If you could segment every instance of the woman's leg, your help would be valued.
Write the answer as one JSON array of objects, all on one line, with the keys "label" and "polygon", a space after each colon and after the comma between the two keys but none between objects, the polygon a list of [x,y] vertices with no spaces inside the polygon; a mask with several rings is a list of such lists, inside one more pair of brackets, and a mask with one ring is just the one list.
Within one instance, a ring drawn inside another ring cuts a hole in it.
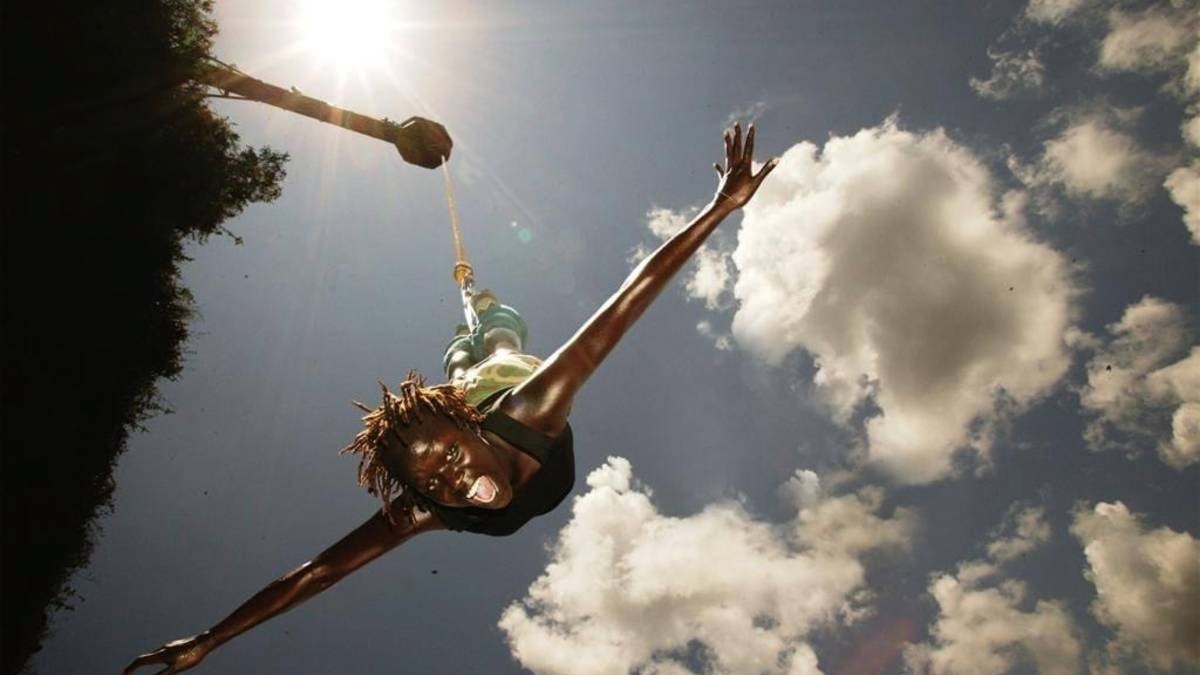
[{"label": "woman's leg", "polygon": [[449,380],[453,380],[476,363],[471,346],[471,336],[465,324],[459,324],[455,337],[447,347],[443,357],[443,367]]},{"label": "woman's leg", "polygon": [[527,335],[527,328],[525,322],[514,308],[501,304],[490,290],[482,290],[475,297],[473,303],[477,314],[480,318],[479,329],[482,335],[482,352],[484,358],[501,351],[522,351]]},{"label": "woman's leg", "polygon": [[465,325],[459,325],[457,334],[448,346],[443,357],[443,365],[448,377],[453,379],[469,368],[497,352],[510,351],[521,352],[527,339],[527,326],[517,311],[511,307],[501,304],[490,290],[481,290],[471,298],[472,307],[479,321],[475,331],[469,333]]}]

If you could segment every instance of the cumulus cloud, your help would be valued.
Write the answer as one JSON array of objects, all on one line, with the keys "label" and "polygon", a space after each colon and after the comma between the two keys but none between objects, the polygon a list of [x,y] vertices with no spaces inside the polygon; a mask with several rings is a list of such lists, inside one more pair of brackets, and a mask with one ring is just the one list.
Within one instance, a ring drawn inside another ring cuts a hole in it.
[{"label": "cumulus cloud", "polygon": [[1200,116],[1193,116],[1182,124],[1181,129],[1184,138],[1186,142],[1193,146],[1200,146]]},{"label": "cumulus cloud", "polygon": [[[1192,50],[1188,56],[1187,61],[1187,66],[1183,81],[1183,89],[1186,93],[1194,96],[1200,94],[1200,42]],[[1193,143],[1200,145],[1200,141],[1195,140],[1193,136]]]},{"label": "cumulus cloud", "polygon": [[[1182,126],[1183,139],[1194,147],[1200,146],[1200,116],[1195,115],[1200,106],[1200,34],[1200,17],[1188,3],[1175,3],[1171,6],[1164,4],[1139,13],[1128,13],[1115,9],[1108,14],[1108,31],[1101,44],[1098,65],[1104,71],[1169,72],[1172,80],[1167,89],[1190,104],[1189,115]],[[1184,210],[1183,221],[1191,234],[1193,243],[1200,246],[1200,162],[1193,160],[1189,165],[1176,168],[1169,176],[1164,184],[1174,202]]]},{"label": "cumulus cloud", "polygon": [[1192,346],[1192,331],[1187,313],[1183,307],[1148,295],[1126,309],[1120,321],[1108,326],[1109,340],[1097,347],[1087,366],[1087,382],[1080,390],[1081,405],[1092,416],[1085,430],[1085,438],[1095,450],[1117,449],[1134,454],[1147,444],[1156,445],[1161,459],[1175,468],[1181,468],[1200,461],[1200,347]]},{"label": "cumulus cloud", "polygon": [[1069,120],[1059,134],[1044,142],[1042,155],[1034,166],[1018,172],[1019,177],[1031,187],[1060,186],[1068,196],[1076,198],[1111,199],[1132,203],[1142,201],[1155,190],[1170,167],[1172,159],[1158,156],[1144,149],[1126,129],[1137,117],[1137,111],[1100,107],[1085,110],[1054,113],[1050,116]]},{"label": "cumulus cloud", "polygon": [[1168,670],[1178,665],[1200,666],[1200,583],[1200,541],[1186,533],[1180,533],[1165,527],[1149,530],[1122,502],[1097,504],[1092,510],[1081,510],[1076,513],[1071,530],[1083,546],[1088,565],[1084,575],[1095,585],[1097,597],[1092,606],[1093,615],[1117,634],[1108,647],[1113,658],[1139,656],[1157,669]]},{"label": "cumulus cloud", "polygon": [[1000,564],[1018,558],[1050,540],[1051,532],[1050,526],[1044,520],[1044,509],[1037,507],[1015,507],[1009,513],[996,536],[987,546],[988,557]]},{"label": "cumulus cloud", "polygon": [[695,213],[694,209],[677,212],[673,210],[661,207],[653,207],[646,213],[647,225],[653,235],[664,241],[684,228]]},{"label": "cumulus cloud", "polygon": [[768,109],[767,101],[759,100],[735,110],[724,120],[723,127],[728,128],[739,122],[744,125],[748,123],[757,121]]},{"label": "cumulus cloud", "polygon": [[1101,68],[1116,71],[1156,71],[1171,68],[1182,62],[1190,48],[1197,43],[1197,20],[1194,12],[1184,8],[1174,9],[1163,6],[1132,14],[1117,10],[1110,11],[1108,15],[1108,32],[1101,42],[1098,64]]},{"label": "cumulus cloud", "polygon": [[988,556],[993,562],[976,560],[959,563],[956,573],[934,575],[928,591],[938,604],[939,614],[930,632],[932,640],[908,647],[904,656],[909,672],[962,675],[997,675],[1010,672],[1022,661],[1032,660],[1040,673],[1077,675],[1083,655],[1077,628],[1062,602],[1038,600],[1028,612],[1022,609],[1027,603],[1027,588],[1019,581],[1004,578],[998,565],[1026,554],[1049,539],[1050,533],[1042,509],[1014,505],[996,536],[987,545]]},{"label": "cumulus cloud", "polygon": [[939,617],[931,632],[932,642],[911,646],[904,654],[909,672],[963,675],[998,675],[1011,672],[1024,659],[1031,658],[1040,673],[1074,675],[1079,672],[1081,649],[1074,624],[1063,605],[1056,601],[1037,601],[1031,611],[1021,611],[1020,606],[1025,603],[1026,589],[1020,582],[1009,581],[993,586],[980,586],[981,581],[971,578],[972,569],[968,567],[957,575],[942,575],[935,578],[928,590],[939,606]]},{"label": "cumulus cloud", "polygon": [[703,300],[707,309],[714,310],[720,308],[723,296],[728,292],[732,278],[728,254],[704,246],[695,256],[695,268],[685,284],[689,296]]},{"label": "cumulus cloud", "polygon": [[[1166,188],[1174,202],[1183,209],[1183,220],[1194,244],[1200,245],[1200,163],[1193,154],[1188,165],[1180,166],[1178,152],[1152,153],[1141,147],[1118,110],[1104,110],[1093,106],[1083,114],[1064,115],[1058,110],[1049,119],[1073,117],[1055,138],[1046,141],[1040,159],[1026,166],[1014,158],[1009,162],[1015,174],[1031,187],[1039,188],[1036,195],[1043,214],[1050,215],[1057,210],[1050,194],[1044,188],[1060,186],[1070,198],[1114,199],[1126,204],[1141,203],[1161,186]],[[1200,16],[1191,0],[1158,3],[1137,12],[1128,8],[1135,3],[1108,2],[1100,3],[1089,0],[1030,0],[1023,15],[1030,21],[1005,34],[1010,39],[1028,38],[1030,25],[1043,24],[1055,27],[1076,14],[1085,14],[1088,25],[1094,17],[1098,30],[1097,73],[1132,72],[1169,75],[1163,90],[1187,105],[1181,130],[1186,143],[1200,148],[1200,34]],[[983,95],[1002,99],[1009,90],[1008,83],[1035,82],[1040,88],[1044,74],[1039,62],[1029,60],[1033,52],[992,50],[988,51],[996,65],[991,79],[971,83]]]},{"label": "cumulus cloud", "polygon": [[[686,290],[689,297],[702,300],[708,309],[715,310],[724,306],[732,278],[728,253],[710,243],[701,247],[693,257],[692,265],[684,277]],[[646,214],[648,230],[660,240],[666,240],[686,226],[700,209],[694,207],[678,211],[655,206]],[[650,253],[645,246],[639,245],[628,258],[632,262],[639,262]]]},{"label": "cumulus cloud", "polygon": [[1154,372],[1147,379],[1148,390],[1159,400],[1168,400],[1180,402],[1172,414],[1170,440],[1159,445],[1158,450],[1164,461],[1175,468],[1180,468],[1200,461],[1200,347],[1193,347],[1188,357],[1172,365]]},{"label": "cumulus cloud", "polygon": [[866,457],[904,482],[921,483],[950,475],[953,454],[969,446],[986,455],[998,420],[1044,396],[1062,376],[1071,360],[1062,338],[1071,322],[1075,289],[1063,256],[1031,235],[1022,218],[1023,197],[1013,192],[997,205],[990,172],[967,150],[939,131],[921,134],[905,131],[891,120],[851,136],[830,138],[822,151],[807,141],[791,147],[747,208],[732,258],[738,272],[733,291],[738,304],[732,327],[737,343],[773,365],[800,349],[812,355],[816,366],[815,391],[839,423],[863,426]]},{"label": "cumulus cloud", "polygon": [[899,509],[889,518],[880,516],[881,494],[875,489],[837,496],[826,493],[813,472],[797,472],[781,490],[797,511],[794,519],[778,525],[752,517],[738,500],[720,501],[691,516],[673,517],[661,513],[634,478],[629,461],[612,457],[587,477],[588,491],[574,501],[571,519],[553,544],[551,561],[521,601],[506,608],[499,622],[515,658],[532,672],[576,675],[691,672],[686,653],[699,651],[706,670],[734,673],[819,673],[817,657],[807,638],[816,629],[855,621],[870,611],[861,556],[871,549],[904,547],[915,527],[912,513]]},{"label": "cumulus cloud", "polygon": [[[1070,198],[1114,199],[1126,204],[1141,203],[1161,185],[1184,211],[1183,218],[1195,244],[1200,246],[1200,163],[1193,158],[1189,165],[1179,166],[1177,153],[1154,154],[1139,145],[1120,111],[1093,107],[1082,114],[1051,113],[1051,118],[1072,118],[1057,136],[1045,142],[1043,155],[1028,167],[1013,159],[1014,173],[1032,187],[1060,186]],[[1140,11],[1127,10],[1128,3],[1097,3],[1086,0],[1031,0],[1024,15],[1035,24],[1058,25],[1088,5],[1107,4],[1111,9],[1085,12],[1105,25],[1100,32],[1096,70],[1102,73],[1122,72],[1165,73],[1170,77],[1163,88],[1188,106],[1182,131],[1185,142],[1200,148],[1200,53],[1200,17],[1191,1],[1163,2]],[[1020,56],[1032,52],[988,50],[996,65],[992,79],[971,83],[986,96],[983,86],[994,83],[997,92],[1005,92],[1005,82],[1036,78],[1040,87],[1043,71],[1035,64],[1026,65]],[[1037,196],[1047,214],[1054,211],[1049,195],[1042,189]],[[1016,36],[1028,32],[1017,29]],[[1006,80],[1001,73],[1012,73]]]},{"label": "cumulus cloud", "polygon": [[1058,24],[1089,2],[1089,0],[1030,0],[1024,14],[1029,18],[1037,23]]},{"label": "cumulus cloud", "polygon": [[970,81],[971,88],[982,97],[995,100],[1003,100],[1025,92],[1037,92],[1043,88],[1045,68],[1035,52],[1031,50],[1020,52],[1008,52],[990,48],[987,53],[993,64],[991,75],[985,80],[972,77]]},{"label": "cumulus cloud", "polygon": [[709,320],[703,320],[697,323],[697,332],[701,335],[714,341],[714,347],[721,351],[733,351],[733,343],[732,336],[718,331]]},{"label": "cumulus cloud", "polygon": [[[1172,200],[1183,209],[1183,222],[1191,234],[1191,242],[1195,245],[1200,245],[1200,161],[1194,161],[1189,165],[1175,169],[1168,177],[1164,185],[1168,191]],[[1191,120],[1196,128],[1196,134],[1200,137],[1200,116]],[[1197,140],[1193,139],[1193,143],[1200,144]]]},{"label": "cumulus cloud", "polygon": [[[1164,185],[1173,201],[1182,208],[1184,224],[1191,234],[1192,244],[1200,245],[1200,161],[1193,156],[1191,163],[1177,168],[1169,175]],[[1200,147],[1200,109],[1200,41],[1189,54],[1181,88],[1184,96],[1191,99],[1190,118],[1186,119],[1181,128],[1185,142],[1190,145],[1193,152]]]}]

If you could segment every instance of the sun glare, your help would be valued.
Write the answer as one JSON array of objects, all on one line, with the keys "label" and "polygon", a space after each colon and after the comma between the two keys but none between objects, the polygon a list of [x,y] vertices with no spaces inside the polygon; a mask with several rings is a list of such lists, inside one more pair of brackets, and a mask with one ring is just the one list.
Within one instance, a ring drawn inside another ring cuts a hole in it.
[{"label": "sun glare", "polygon": [[394,46],[398,24],[391,3],[381,0],[306,0],[302,6],[300,21],[300,36],[304,49],[314,54],[321,62],[347,70],[368,70],[380,68],[386,64],[387,58]]}]

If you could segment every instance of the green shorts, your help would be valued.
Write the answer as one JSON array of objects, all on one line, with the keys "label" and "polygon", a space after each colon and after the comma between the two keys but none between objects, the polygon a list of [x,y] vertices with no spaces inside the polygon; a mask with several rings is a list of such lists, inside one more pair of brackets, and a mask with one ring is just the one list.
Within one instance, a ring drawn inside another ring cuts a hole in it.
[{"label": "green shorts", "polygon": [[448,372],[451,358],[456,352],[465,351],[469,353],[472,363],[478,363],[488,356],[485,350],[485,337],[488,331],[499,328],[510,330],[519,336],[523,348],[527,341],[528,332],[527,325],[516,310],[509,306],[493,302],[479,313],[479,323],[474,332],[466,332],[466,325],[459,325],[460,333],[453,338],[446,348],[443,357],[443,370]]}]

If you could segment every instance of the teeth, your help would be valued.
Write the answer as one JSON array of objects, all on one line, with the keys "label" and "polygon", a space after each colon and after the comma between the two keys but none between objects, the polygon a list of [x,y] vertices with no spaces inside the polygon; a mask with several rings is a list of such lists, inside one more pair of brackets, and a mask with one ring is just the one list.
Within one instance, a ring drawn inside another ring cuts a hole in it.
[{"label": "teeth", "polygon": [[473,483],[467,495],[467,500],[473,499],[478,491],[481,484],[482,478],[477,478]]}]

